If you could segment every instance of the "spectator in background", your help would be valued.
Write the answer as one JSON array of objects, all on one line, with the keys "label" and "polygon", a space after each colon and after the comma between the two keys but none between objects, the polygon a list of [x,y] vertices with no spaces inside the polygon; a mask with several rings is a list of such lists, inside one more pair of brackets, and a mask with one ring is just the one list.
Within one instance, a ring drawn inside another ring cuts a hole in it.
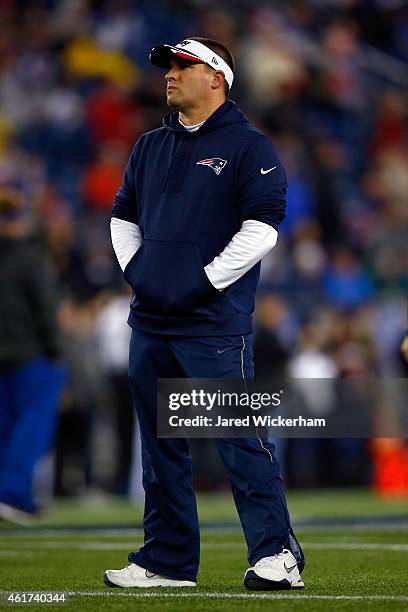
[{"label": "spectator in background", "polygon": [[[85,492],[89,493],[97,484],[94,464],[95,454],[92,447],[95,435],[95,416],[102,422],[103,405],[102,398],[106,396],[107,391],[93,340],[93,323],[95,316],[95,306],[91,300],[82,302],[67,294],[61,301],[59,311],[59,319],[62,335],[63,356],[68,366],[69,374],[64,393],[56,438],[55,461],[55,493],[59,496],[78,494]],[[105,435],[105,449],[110,449],[110,441]],[[105,485],[109,482],[108,471],[104,465],[106,476]]]},{"label": "spectator in background", "polygon": [[287,362],[289,357],[289,348],[286,341],[285,332],[288,326],[288,310],[287,306],[283,300],[277,296],[265,294],[258,297],[256,312],[257,316],[256,321],[256,330],[254,342],[254,360],[256,364],[256,371],[255,376],[258,378],[277,378],[283,379],[286,375]]},{"label": "spectator in background", "polygon": [[408,377],[408,330],[407,330],[400,346],[401,368],[402,376]]},{"label": "spectator in background", "polygon": [[99,158],[87,167],[84,177],[82,186],[84,200],[91,210],[108,213],[111,202],[121,183],[122,177],[122,167],[127,154],[127,150],[120,141],[105,142],[100,148],[99,153]]},{"label": "spectator in background", "polygon": [[373,286],[369,276],[352,252],[342,247],[338,247],[333,254],[332,264],[327,271],[323,284],[324,291],[327,301],[341,309],[355,308],[369,301],[373,295]]},{"label": "spectator in background", "polygon": [[408,332],[407,332],[401,344],[401,351],[403,356],[408,363]]},{"label": "spectator in background", "polygon": [[57,408],[65,377],[64,367],[57,361],[60,354],[59,334],[56,317],[57,302],[55,282],[46,260],[40,250],[28,237],[22,194],[16,190],[3,188],[0,192],[0,518],[19,523],[29,522],[37,511],[32,489],[34,470],[38,461],[52,445],[57,417]]},{"label": "spectator in background", "polygon": [[133,455],[134,425],[134,415],[128,381],[128,348],[130,340],[130,329],[126,322],[129,308],[130,290],[125,286],[123,291],[112,296],[102,309],[97,318],[95,328],[96,341],[99,346],[103,369],[109,381],[113,397],[112,402],[115,415],[115,420],[118,436],[115,483],[115,493],[125,496],[129,491],[129,478]]}]

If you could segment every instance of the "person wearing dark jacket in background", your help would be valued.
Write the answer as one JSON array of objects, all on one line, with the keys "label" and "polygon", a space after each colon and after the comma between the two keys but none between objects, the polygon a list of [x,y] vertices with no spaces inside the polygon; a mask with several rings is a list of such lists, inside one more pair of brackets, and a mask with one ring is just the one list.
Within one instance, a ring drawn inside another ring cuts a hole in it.
[{"label": "person wearing dark jacket in background", "polygon": [[[166,69],[167,101],[174,112],[164,118],[163,127],[142,135],[131,154],[122,185],[115,199],[111,223],[112,241],[118,260],[133,291],[128,322],[132,328],[129,358],[129,375],[132,394],[140,425],[145,496],[145,546],[129,555],[129,565],[120,570],[107,570],[103,579],[111,587],[195,586],[199,560],[199,529],[189,447],[185,439],[157,439],[156,415],[157,377],[253,379],[252,320],[255,293],[260,271],[260,260],[276,243],[278,225],[285,215],[286,175],[272,144],[227,97],[233,80],[234,61],[227,47],[215,41],[194,37],[175,45],[158,45],[150,54],[150,62]],[[272,443],[261,435],[253,439],[216,439],[216,445],[228,473],[233,494],[247,542],[250,567],[244,575],[245,587],[258,590],[302,588],[303,555],[291,529],[279,464]]]},{"label": "person wearing dark jacket in background", "polygon": [[57,321],[57,298],[56,285],[47,259],[28,235],[26,217],[21,192],[10,188],[1,188],[0,193],[0,518],[23,524],[30,521],[38,510],[33,494],[33,480],[36,464],[51,446],[56,425],[58,400],[62,390],[65,373],[64,367],[57,361],[61,354]]}]

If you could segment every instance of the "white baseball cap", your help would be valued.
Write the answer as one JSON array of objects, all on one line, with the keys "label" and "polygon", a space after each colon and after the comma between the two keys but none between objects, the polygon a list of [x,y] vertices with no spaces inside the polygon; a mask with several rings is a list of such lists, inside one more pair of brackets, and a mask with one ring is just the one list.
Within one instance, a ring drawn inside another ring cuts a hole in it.
[{"label": "white baseball cap", "polygon": [[164,68],[170,68],[170,59],[175,56],[190,62],[204,63],[216,70],[223,72],[229,88],[231,88],[233,82],[234,76],[232,69],[228,65],[219,55],[203,44],[194,40],[185,39],[176,45],[161,44],[154,47],[151,51],[149,56],[149,60],[153,65]]}]

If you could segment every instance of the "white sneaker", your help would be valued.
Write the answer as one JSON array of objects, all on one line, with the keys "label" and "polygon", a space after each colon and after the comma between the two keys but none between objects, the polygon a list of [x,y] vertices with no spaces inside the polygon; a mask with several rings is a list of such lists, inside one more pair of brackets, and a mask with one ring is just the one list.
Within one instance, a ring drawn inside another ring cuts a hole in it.
[{"label": "white sneaker", "polygon": [[0,518],[13,523],[24,526],[29,526],[34,525],[38,516],[35,514],[26,512],[8,504],[0,502]]},{"label": "white sneaker", "polygon": [[295,558],[289,549],[283,549],[282,553],[260,559],[255,565],[247,570],[244,577],[244,585],[251,590],[269,590],[292,589],[299,589],[304,588],[304,584],[300,576],[299,569]]},{"label": "white sneaker", "polygon": [[175,579],[159,575],[139,566],[134,563],[131,563],[124,568],[119,570],[107,570],[104,575],[104,581],[107,586],[112,587],[137,587],[141,588],[158,587],[195,587],[196,583],[191,581]]}]

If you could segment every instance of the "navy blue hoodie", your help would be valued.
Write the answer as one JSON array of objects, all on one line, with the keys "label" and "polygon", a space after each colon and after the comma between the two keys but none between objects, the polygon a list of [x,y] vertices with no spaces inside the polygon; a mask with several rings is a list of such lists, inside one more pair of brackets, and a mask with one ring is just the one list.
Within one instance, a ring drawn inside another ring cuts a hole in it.
[{"label": "navy blue hoodie", "polygon": [[257,220],[277,228],[285,214],[286,175],[270,141],[248,121],[232,101],[226,101],[205,122],[198,131],[190,133],[179,123],[177,112],[166,115],[161,128],[143,134],[135,145],[125,172],[123,183],[115,198],[112,216],[140,225],[143,241],[141,246],[125,268],[124,275],[133,290],[129,326],[151,333],[185,335],[239,335],[251,332],[255,293],[260,271],[260,262],[224,290],[219,292],[208,279],[203,267],[221,253],[245,220]]}]

